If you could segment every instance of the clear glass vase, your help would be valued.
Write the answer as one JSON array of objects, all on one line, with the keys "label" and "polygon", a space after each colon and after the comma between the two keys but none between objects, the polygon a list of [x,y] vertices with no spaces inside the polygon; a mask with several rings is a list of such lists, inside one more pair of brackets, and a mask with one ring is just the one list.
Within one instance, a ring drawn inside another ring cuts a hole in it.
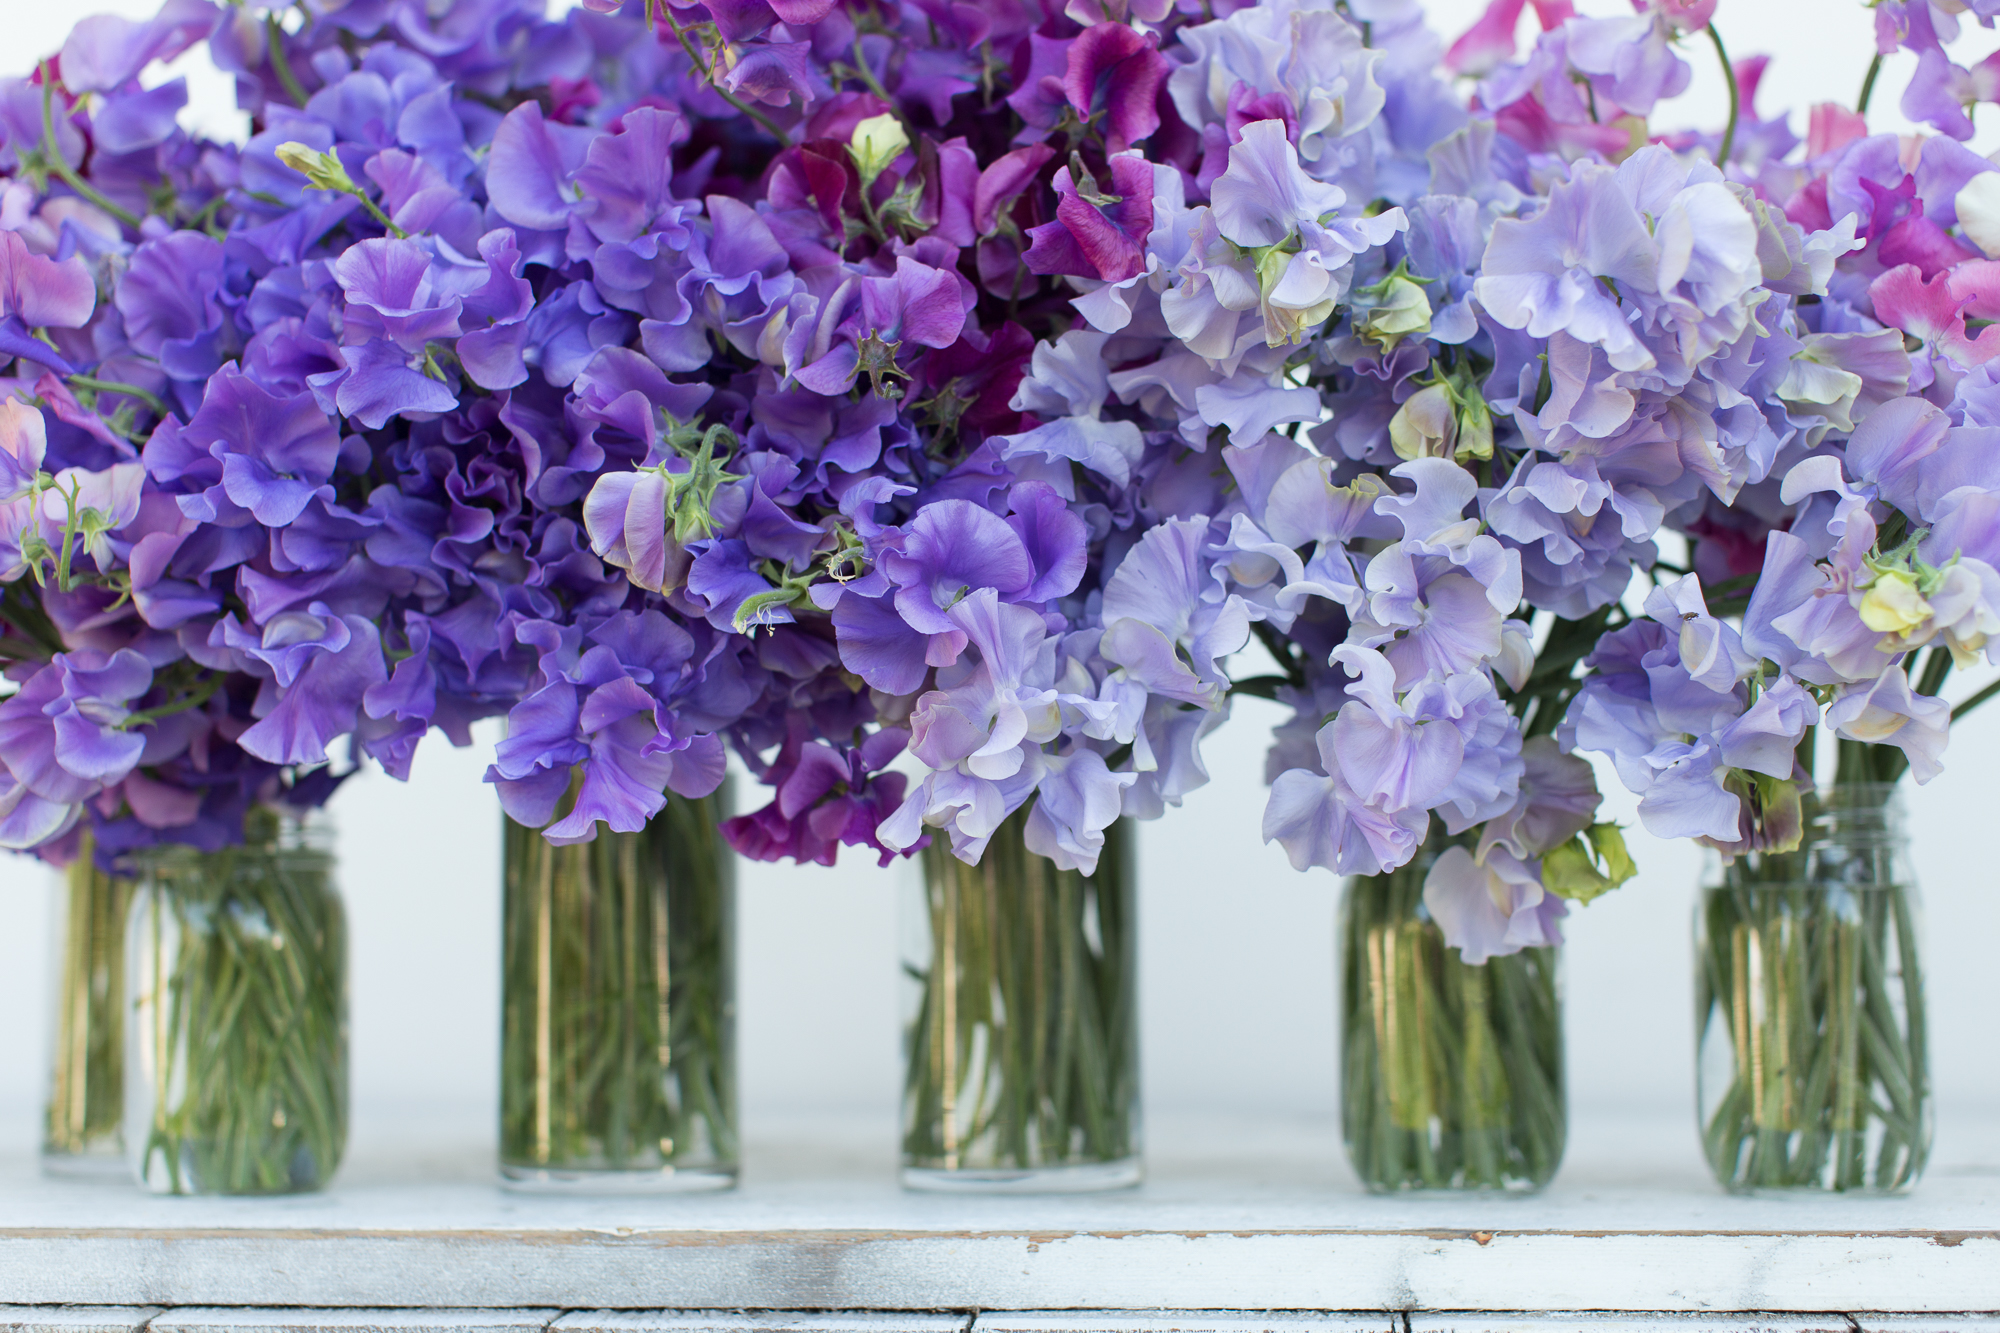
[{"label": "clear glass vase", "polygon": [[1901,1192],[1915,1184],[1928,1157],[1933,1128],[1916,890],[1894,787],[1851,783],[1807,797],[1802,843],[1796,852],[1713,861],[1696,920],[1699,1109],[1705,1153],[1718,1182],[1734,1192],[1823,1191]]},{"label": "clear glass vase", "polygon": [[86,829],[75,858],[59,875],[56,1029],[42,1155],[43,1167],[49,1174],[123,1178],[129,1171],[121,1128],[124,1105],[125,934],[133,883],[127,876],[107,874],[95,864],[95,841]]},{"label": "clear glass vase", "polygon": [[977,867],[958,861],[940,833],[919,856],[922,874],[913,877],[904,930],[908,1006],[902,1180],[911,1189],[971,1192],[1076,1192],[1130,1187],[1141,1179],[1133,837],[1125,821],[1113,824],[1094,875],[1062,870],[1025,848],[1025,812],[1014,815],[995,833]]},{"label": "clear glass vase", "polygon": [[246,817],[244,844],[209,853],[178,845],[148,849],[131,856],[136,881],[127,936],[129,1010],[126,1024],[125,1133],[134,1171],[142,1184],[157,1193],[250,1195],[302,1192],[324,1187],[342,1160],[348,1125],[347,946],[344,910],[335,882],[330,828],[323,815],[259,807]]},{"label": "clear glass vase", "polygon": [[1339,922],[1342,1129],[1350,1163],[1370,1191],[1457,1190],[1533,1191],[1544,1186],[1556,1173],[1566,1144],[1566,1110],[1558,948],[1530,948],[1469,966],[1449,947],[1421,901],[1424,881],[1439,848],[1427,844],[1407,866],[1380,876],[1350,878],[1345,885]]},{"label": "clear glass vase", "polygon": [[727,1188],[736,1182],[739,1161],[734,1030],[734,860],[719,831],[727,800],[720,794],[697,801],[675,797],[640,833],[600,833],[589,843],[553,847],[537,830],[506,821],[500,1172],[510,1189],[580,1192],[663,1192]]}]

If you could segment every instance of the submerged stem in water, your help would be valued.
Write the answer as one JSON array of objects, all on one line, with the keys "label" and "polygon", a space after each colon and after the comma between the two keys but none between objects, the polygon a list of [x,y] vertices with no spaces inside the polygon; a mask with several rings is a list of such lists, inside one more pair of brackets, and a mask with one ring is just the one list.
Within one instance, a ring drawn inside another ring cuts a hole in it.
[{"label": "submerged stem in water", "polygon": [[158,848],[143,854],[129,940],[134,1006],[128,1040],[128,1116],[141,1179],[163,1193],[278,1194],[319,1188],[333,1175],[344,1149],[347,1126],[346,935],[344,913],[333,880],[333,858],[274,813],[260,809],[249,816],[246,844],[208,854],[185,847]]},{"label": "submerged stem in water", "polygon": [[1883,784],[1852,784],[1810,799],[1808,840],[1796,854],[1738,857],[1705,894],[1698,926],[1703,1147],[1718,1181],[1732,1190],[1786,1189],[1896,1191],[1915,1183],[1929,1152],[1931,1123],[1921,970],[1916,950],[1913,889],[1900,870],[1900,835],[1887,808],[1893,788]]},{"label": "submerged stem in water", "polygon": [[642,832],[602,832],[590,843],[553,847],[538,831],[508,821],[505,831],[505,917],[501,1135],[501,1164],[511,1172],[688,1171],[733,1175],[738,1160],[733,1043],[733,864],[720,836],[721,797],[671,800]]},{"label": "submerged stem in water", "polygon": [[1420,905],[1429,858],[1423,857],[1390,874],[1349,880],[1341,929],[1342,1108],[1344,1138],[1355,1170],[1369,1189],[1536,1189],[1554,1176],[1566,1139],[1561,1026],[1554,949],[1528,949],[1475,966],[1464,965]]},{"label": "submerged stem in water", "polygon": [[979,866],[964,865],[936,835],[922,856],[928,953],[907,966],[920,997],[908,1034],[904,1130],[905,1166],[942,1170],[1006,1171],[1121,1162],[1138,1152],[1132,846],[1125,824],[1113,824],[1095,874],[1064,871],[1025,849],[1022,812],[993,835]]}]

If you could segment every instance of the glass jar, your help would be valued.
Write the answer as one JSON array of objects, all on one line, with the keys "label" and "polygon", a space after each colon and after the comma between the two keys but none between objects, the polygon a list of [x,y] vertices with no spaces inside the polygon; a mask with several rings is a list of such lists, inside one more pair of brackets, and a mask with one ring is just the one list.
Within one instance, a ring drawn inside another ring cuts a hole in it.
[{"label": "glass jar", "polygon": [[53,1175],[122,1176],[129,1170],[122,1136],[126,921],[133,885],[128,876],[107,874],[95,862],[95,840],[86,827],[73,861],[59,873],[56,1029],[42,1155],[43,1169]]},{"label": "glass jar", "polygon": [[1696,918],[1699,1111],[1705,1152],[1717,1181],[1731,1191],[1905,1191],[1915,1183],[1927,1160],[1933,1129],[1922,974],[1918,948],[1918,899],[1895,789],[1887,784],[1849,784],[1808,796],[1799,851],[1712,860]]},{"label": "glass jar", "polygon": [[1374,1192],[1429,1189],[1531,1191],[1546,1185],[1558,1168],[1567,1141],[1562,1016],[1557,948],[1528,948],[1469,966],[1446,943],[1422,901],[1424,881],[1441,847],[1427,843],[1410,863],[1390,873],[1347,880],[1337,929],[1340,982],[1342,1129],[1349,1160],[1365,1187]]},{"label": "glass jar", "polygon": [[135,1175],[148,1190],[172,1194],[279,1194],[321,1189],[337,1169],[345,1146],[348,1117],[347,942],[343,904],[335,884],[330,825],[323,814],[260,806],[247,814],[244,843],[212,852],[167,845],[131,854],[136,882],[127,937],[130,1008],[126,1028],[126,1135]]},{"label": "glass jar", "polygon": [[719,830],[726,794],[695,800],[673,797],[640,833],[599,832],[593,842],[553,846],[536,830],[505,821],[503,1007],[500,1167],[503,1183],[514,1189],[587,1192],[659,1192],[727,1188],[736,1182],[739,1161],[734,1030],[734,859]]},{"label": "glass jar", "polygon": [[919,855],[922,876],[913,876],[904,928],[907,1026],[902,1180],[908,1188],[968,1192],[1075,1192],[1130,1187],[1141,1179],[1136,993],[1136,943],[1133,836],[1125,820],[1112,824],[1094,874],[1065,871],[1025,847],[1026,811],[1010,817],[992,837],[978,866],[958,861],[940,832]]}]

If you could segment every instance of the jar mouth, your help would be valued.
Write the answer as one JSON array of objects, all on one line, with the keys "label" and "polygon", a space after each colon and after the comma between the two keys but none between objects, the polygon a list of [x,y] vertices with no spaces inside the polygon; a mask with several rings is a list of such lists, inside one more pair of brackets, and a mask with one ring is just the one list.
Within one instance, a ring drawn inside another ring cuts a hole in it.
[{"label": "jar mouth", "polygon": [[1812,794],[1822,805],[1840,808],[1863,807],[1875,807],[1887,804],[1900,798],[1901,783],[1863,782],[1827,784],[1816,788]]},{"label": "jar mouth", "polygon": [[1755,879],[1733,884],[1707,885],[1702,888],[1704,895],[1724,895],[1749,891],[1762,892],[1809,892],[1822,894],[1843,893],[1860,894],[1864,893],[1908,891],[1910,884],[1902,880],[1886,881],[1859,881],[1834,879],[1808,880],[1791,879],[1783,880]]},{"label": "jar mouth", "polygon": [[164,842],[133,848],[121,854],[117,863],[124,872],[189,864],[206,857],[239,853],[269,856],[309,855],[320,859],[333,852],[334,823],[323,809],[267,803],[253,806],[246,814],[241,839],[210,849],[179,842]]}]

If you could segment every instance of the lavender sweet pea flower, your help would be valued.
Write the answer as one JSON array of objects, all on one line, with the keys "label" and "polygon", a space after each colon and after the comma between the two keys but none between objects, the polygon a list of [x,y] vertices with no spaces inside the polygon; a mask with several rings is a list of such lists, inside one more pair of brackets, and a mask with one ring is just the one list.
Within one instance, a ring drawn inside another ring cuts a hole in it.
[{"label": "lavender sweet pea flower", "polygon": [[1362,798],[1388,812],[1436,808],[1454,833],[1506,811],[1515,801],[1523,768],[1519,726],[1497,696],[1490,678],[1480,672],[1428,678],[1398,697],[1393,668],[1382,654],[1344,644],[1332,656],[1358,679],[1347,687],[1350,698],[1329,725],[1341,771]]},{"label": "lavender sweet pea flower", "polygon": [[1554,738],[1543,734],[1526,740],[1522,747],[1523,771],[1517,798],[1512,808],[1487,822],[1482,829],[1477,854],[1483,858],[1493,846],[1505,847],[1518,861],[1531,861],[1590,827],[1603,800],[1588,761],[1563,752]]},{"label": "lavender sweet pea flower", "polygon": [[1905,672],[1890,669],[1873,681],[1844,686],[1826,711],[1825,721],[1841,739],[1896,746],[1907,756],[1914,779],[1920,784],[1928,782],[1943,770],[1940,758],[1947,744],[1952,710],[1948,702],[1940,698],[1916,695]]},{"label": "lavender sweet pea flower", "polygon": [[15,398],[0,399],[0,497],[10,498],[20,494],[31,486],[42,469],[47,447],[46,424],[41,410]]},{"label": "lavender sweet pea flower", "polygon": [[1370,559],[1365,576],[1366,608],[1356,619],[1357,643],[1382,648],[1404,686],[1434,671],[1447,676],[1474,671],[1502,653],[1504,620],[1519,603],[1522,589],[1520,555],[1480,532],[1478,520],[1462,516],[1476,495],[1476,483],[1464,469],[1443,459],[1418,459],[1398,466],[1391,474],[1417,484],[1412,495],[1385,495],[1375,502],[1376,512],[1401,524],[1405,535]]},{"label": "lavender sweet pea flower", "polygon": [[1568,913],[1565,903],[1542,887],[1538,863],[1522,861],[1504,846],[1492,846],[1479,858],[1461,846],[1443,850],[1424,879],[1423,905],[1442,930],[1447,947],[1459,949],[1464,964],[1477,966],[1492,957],[1509,955],[1530,947],[1551,947],[1563,943],[1558,923]]},{"label": "lavender sweet pea flower", "polygon": [[1023,841],[1029,850],[1047,858],[1059,869],[1094,874],[1105,843],[1105,832],[1124,811],[1124,794],[1138,779],[1136,772],[1110,772],[1102,756],[1090,749],[1079,749],[1067,755],[1046,756],[1046,771],[1038,786],[1038,799],[1028,815]]},{"label": "lavender sweet pea flower", "polygon": [[1553,185],[1545,208],[1526,220],[1504,218],[1496,222],[1473,292],[1483,308],[1501,325],[1544,339],[1560,331],[1602,348],[1618,370],[1644,370],[1656,364],[1654,357],[1636,335],[1618,301],[1607,290],[1603,278],[1623,290],[1657,291],[1660,265],[1653,238],[1637,208],[1618,186],[1612,169],[1579,162],[1568,180]]},{"label": "lavender sweet pea flower", "polygon": [[1383,78],[1390,54],[1370,44],[1354,21],[1333,7],[1243,5],[1217,21],[1182,27],[1178,38],[1191,56],[1168,75],[1168,88],[1183,122],[1204,132],[1209,153],[1202,179],[1211,178],[1245,101],[1265,107],[1264,116],[1283,114],[1293,127],[1300,155],[1317,178],[1330,179],[1346,165],[1342,146],[1378,119],[1388,102]]},{"label": "lavender sweet pea flower", "polygon": [[[78,255],[59,260],[32,253],[17,231],[0,230],[0,323],[15,329],[48,327],[81,328],[88,323],[96,306],[97,290],[86,263]],[[19,355],[24,349],[16,343],[4,349]],[[55,355],[54,351],[44,346],[40,354]]]},{"label": "lavender sweet pea flower", "polygon": [[[1127,485],[1144,448],[1143,433],[1134,422],[1102,420],[1102,413],[1111,394],[1103,351],[1110,334],[1078,329],[1066,333],[1054,343],[1040,342],[1033,351],[1030,374],[1022,379],[1010,406],[1046,419],[1044,424],[1019,434],[999,438],[1002,459],[1036,459],[1079,463],[1121,488]],[[1064,499],[1076,498],[1065,468],[1049,478]]]},{"label": "lavender sweet pea flower", "polygon": [[1571,19],[1566,25],[1570,63],[1587,75],[1600,94],[1640,117],[1650,116],[1657,102],[1679,95],[1690,84],[1691,70],[1672,50],[1673,26],[1664,10],[1625,18]]},{"label": "lavender sweet pea flower", "polygon": [[1410,809],[1391,813],[1366,803],[1344,779],[1334,750],[1332,728],[1321,728],[1317,740],[1322,770],[1290,769],[1275,777],[1262,821],[1262,840],[1281,844],[1296,871],[1316,866],[1342,874],[1375,875],[1408,863],[1430,827],[1428,811]]},{"label": "lavender sweet pea flower", "polygon": [[61,75],[64,86],[77,93],[110,93],[134,79],[154,60],[169,61],[213,32],[220,16],[216,7],[205,0],[167,0],[152,18],[141,20],[101,13],[81,19],[70,32],[61,50]]},{"label": "lavender sweet pea flower", "polygon": [[[1213,213],[1220,235],[1240,248],[1263,250],[1258,269],[1267,344],[1274,347],[1299,342],[1327,319],[1348,291],[1354,256],[1385,244],[1408,225],[1399,207],[1369,218],[1343,218],[1337,214],[1346,192],[1306,176],[1281,121],[1265,120],[1245,125],[1241,140],[1229,150],[1229,168],[1213,185]],[[1295,244],[1296,251],[1286,254],[1282,248]]]},{"label": "lavender sweet pea flower", "polygon": [[1203,598],[1212,581],[1203,554],[1208,528],[1206,519],[1170,520],[1147,531],[1106,583],[1100,612],[1105,628],[1100,650],[1105,659],[1124,669],[1128,678],[1149,692],[1207,709],[1219,708],[1226,696],[1227,679],[1218,662],[1243,647],[1249,636],[1249,613],[1240,597],[1229,596],[1214,604]]}]

